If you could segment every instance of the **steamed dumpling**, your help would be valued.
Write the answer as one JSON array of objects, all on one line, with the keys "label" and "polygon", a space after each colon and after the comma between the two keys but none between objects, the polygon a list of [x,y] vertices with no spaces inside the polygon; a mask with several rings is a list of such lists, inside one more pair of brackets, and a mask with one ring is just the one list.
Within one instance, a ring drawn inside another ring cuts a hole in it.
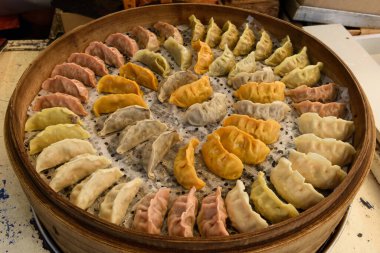
[{"label": "steamed dumpling", "polygon": [[253,50],[254,45],[255,41],[255,36],[253,32],[250,28],[248,24],[245,24],[245,28],[236,45],[234,49],[233,48],[233,53],[235,56],[239,56],[246,55]]},{"label": "steamed dumpling", "polygon": [[284,93],[285,89],[285,84],[279,81],[276,81],[271,83],[260,83],[252,82],[242,85],[238,90],[234,92],[234,96],[241,100],[249,100],[253,102],[262,103],[270,103],[274,101],[284,101],[285,97]]},{"label": "steamed dumpling", "polygon": [[210,64],[213,62],[214,57],[211,49],[207,43],[197,40],[199,41],[192,42],[192,45],[193,49],[197,51],[197,61],[194,67],[194,72],[197,74],[203,74],[207,72],[208,72]]},{"label": "steamed dumpling", "polygon": [[220,76],[224,76],[228,74],[236,64],[234,55],[233,54],[228,47],[229,46],[225,46],[224,53],[213,61],[209,68],[209,75],[215,77]]},{"label": "steamed dumpling", "polygon": [[139,95],[134,94],[130,93],[131,94],[112,94],[99,97],[94,103],[93,106],[93,111],[95,116],[98,117],[102,114],[111,113],[115,112],[118,109],[129,106],[133,105],[137,105],[146,108],[148,108],[148,106],[142,97]]},{"label": "steamed dumpling", "polygon": [[231,78],[235,77],[238,73],[251,73],[255,72],[256,69],[255,54],[256,53],[252,52],[250,54],[238,62],[236,64],[229,73],[228,76],[228,84],[231,85]]},{"label": "steamed dumpling", "polygon": [[171,37],[178,43],[181,45],[183,44],[183,39],[181,34],[178,29],[174,26],[168,23],[160,21],[159,21],[152,26],[160,33],[160,39],[163,41]]},{"label": "steamed dumpling", "polygon": [[180,66],[181,70],[185,70],[189,68],[191,66],[192,62],[192,54],[190,50],[186,47],[179,43],[174,39],[170,36],[164,43],[164,45],[165,49],[169,52],[178,66]]},{"label": "steamed dumpling", "polygon": [[218,48],[222,50],[225,49],[225,45],[232,49],[234,48],[239,38],[239,32],[234,24],[227,20],[223,27],[223,33],[221,39],[221,41]]},{"label": "steamed dumpling", "polygon": [[202,78],[196,81],[182,86],[175,90],[171,95],[169,99],[169,103],[176,105],[180,107],[188,107],[196,103],[200,103],[206,100],[211,96],[213,92],[213,88],[210,84],[209,77],[204,75]]},{"label": "steamed dumpling", "polygon": [[293,55],[293,48],[292,43],[288,35],[281,41],[281,46],[275,50],[271,56],[265,60],[265,64],[271,66],[276,66],[282,62],[285,58],[290,56]]},{"label": "steamed dumpling", "polygon": [[150,89],[157,91],[158,87],[158,81],[156,77],[152,71],[148,69],[133,63],[129,62],[128,63],[124,65],[119,69],[120,75],[131,80],[134,80],[138,84]]},{"label": "steamed dumpling", "polygon": [[138,61],[144,64],[150,68],[151,70],[164,77],[165,77],[171,72],[171,68],[169,64],[165,58],[160,53],[156,53],[151,51],[147,49],[143,49],[138,51],[134,54],[134,55],[132,59],[134,61]]},{"label": "steamed dumpling", "polygon": [[310,64],[309,59],[307,53],[307,47],[303,47],[301,51],[297,54],[290,56],[286,58],[278,65],[274,68],[274,72],[276,75],[283,76],[290,72],[294,69],[298,67],[299,68],[303,68]]},{"label": "steamed dumpling", "polygon": [[237,114],[242,114],[247,115],[254,118],[267,120],[272,119],[278,121],[282,121],[285,117],[292,109],[285,103],[281,101],[275,101],[271,103],[264,104],[258,103],[254,103],[248,100],[242,100],[235,103],[233,107]]},{"label": "steamed dumpling", "polygon": [[334,83],[329,83],[327,84],[312,88],[305,85],[300,86],[294,89],[288,90],[285,93],[285,95],[290,97],[291,98],[293,102],[300,102],[308,100],[311,101],[324,102],[322,103],[330,102],[334,101],[336,99],[338,92],[338,88],[336,84]]},{"label": "steamed dumpling", "polygon": [[125,78],[121,76],[113,75],[104,75],[98,82],[97,89],[98,93],[107,93],[120,94],[124,94],[133,93],[141,96],[143,94],[139,86],[135,81]]},{"label": "steamed dumpling", "polygon": [[192,33],[191,42],[200,41],[202,41],[203,40],[206,33],[206,29],[199,19],[196,18],[195,15],[191,15],[189,18],[190,24],[191,30],[192,28]]},{"label": "steamed dumpling", "polygon": [[310,65],[303,68],[304,69],[296,68],[294,69],[283,77],[281,81],[285,83],[288,88],[292,89],[302,85],[311,86],[315,85],[320,79],[321,75],[320,71],[321,71],[323,67],[323,63],[319,62],[315,65]]},{"label": "steamed dumpling", "polygon": [[264,60],[270,56],[272,52],[273,44],[269,34],[264,30],[262,30],[260,39],[257,44],[256,46],[255,55],[256,60],[259,61]]},{"label": "steamed dumpling", "polygon": [[198,76],[190,71],[178,71],[171,75],[165,80],[164,80],[160,86],[157,97],[160,102],[165,102],[175,90],[182,86],[186,84],[192,83],[198,79]]},{"label": "steamed dumpling", "polygon": [[265,83],[275,82],[275,76],[271,67],[265,67],[261,70],[258,70],[252,73],[242,72],[235,74],[237,75],[228,79],[228,83],[230,86],[231,84],[234,89],[238,89],[239,88],[243,85],[250,82]]},{"label": "steamed dumpling", "polygon": [[220,44],[222,31],[219,27],[215,22],[212,16],[209,21],[207,30],[206,34],[205,43],[207,43],[212,49]]}]

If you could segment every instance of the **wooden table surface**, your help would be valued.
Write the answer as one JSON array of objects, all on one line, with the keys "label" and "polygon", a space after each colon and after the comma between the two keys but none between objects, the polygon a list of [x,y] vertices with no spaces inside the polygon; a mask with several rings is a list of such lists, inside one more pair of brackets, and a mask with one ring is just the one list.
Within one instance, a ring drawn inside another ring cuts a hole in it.
[{"label": "wooden table surface", "polygon": [[[24,71],[38,54],[41,49],[45,46],[46,42],[42,41],[15,41],[10,43],[0,54],[0,180],[0,252],[31,252],[35,253],[48,252],[39,233],[35,228],[30,206],[12,169],[9,162],[4,145],[3,132],[4,118],[6,109],[9,99],[18,80]],[[334,244],[328,251],[329,253],[374,252],[380,252],[380,203],[380,186],[371,172],[364,183],[353,202],[349,211],[347,220],[344,225],[341,234]],[[378,161],[372,166],[380,166]]]}]

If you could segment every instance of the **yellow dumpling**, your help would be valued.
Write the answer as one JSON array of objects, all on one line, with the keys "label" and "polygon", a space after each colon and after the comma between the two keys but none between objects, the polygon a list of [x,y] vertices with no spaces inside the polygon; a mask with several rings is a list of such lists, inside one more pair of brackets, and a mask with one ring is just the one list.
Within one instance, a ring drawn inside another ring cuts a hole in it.
[{"label": "yellow dumpling", "polygon": [[198,190],[205,186],[205,182],[198,177],[194,165],[194,152],[195,148],[199,145],[199,140],[196,138],[192,138],[186,146],[180,148],[176,156],[174,163],[174,175],[176,178],[178,183],[182,185],[185,189],[190,189],[194,186]]},{"label": "yellow dumpling", "polygon": [[33,131],[42,130],[51,125],[62,124],[78,124],[82,125],[82,123],[79,116],[78,116],[70,110],[64,107],[54,107],[50,108],[46,108],[41,111],[36,113],[30,117],[28,119],[25,124],[25,131],[29,132]]},{"label": "yellow dumpling", "polygon": [[101,97],[96,100],[93,106],[93,111],[96,117],[100,116],[100,114],[109,113],[115,112],[117,109],[122,108],[133,105],[137,105],[141,106],[145,108],[149,108],[148,107],[146,103],[141,96],[134,94],[130,93],[132,94],[116,94],[106,95]]},{"label": "yellow dumpling", "polygon": [[176,105],[180,107],[188,107],[196,103],[201,103],[208,99],[213,94],[213,90],[210,84],[209,77],[204,75],[202,78],[196,81],[182,86],[175,90],[171,95],[169,99],[169,103]]},{"label": "yellow dumpling", "polygon": [[197,74],[203,74],[207,72],[211,63],[212,63],[214,59],[212,51],[210,47],[207,43],[206,43],[199,40],[197,41],[192,43],[192,48],[198,52],[197,58],[198,56],[197,61],[194,67],[194,72]]},{"label": "yellow dumpling", "polygon": [[30,154],[32,155],[41,152],[45,148],[56,142],[66,139],[87,139],[92,136],[78,124],[58,124],[56,125],[52,125],[47,127],[42,131],[35,136],[29,143],[30,149]]},{"label": "yellow dumpling", "polygon": [[223,126],[234,126],[258,139],[262,141],[266,144],[271,144],[277,141],[279,137],[281,125],[276,121],[271,119],[267,120],[263,120],[252,118],[246,115],[237,114],[233,114],[225,119],[223,122]]},{"label": "yellow dumpling", "polygon": [[241,100],[249,100],[256,103],[270,103],[276,101],[284,101],[285,97],[285,83],[278,81],[267,83],[262,83],[250,82],[243,85],[236,91],[235,90],[234,96]]},{"label": "yellow dumpling", "polygon": [[225,126],[227,127],[222,127],[214,131],[214,133],[220,136],[220,140],[223,146],[227,151],[232,153],[241,159],[244,163],[249,164],[258,164],[264,161],[271,150],[261,141],[252,137],[252,136],[234,126]]},{"label": "yellow dumpling", "polygon": [[105,93],[124,94],[133,93],[141,96],[143,94],[140,89],[139,85],[134,81],[121,76],[113,75],[104,75],[98,82],[97,87],[97,91],[100,93]]},{"label": "yellow dumpling", "polygon": [[156,77],[152,71],[146,68],[140,66],[136,64],[129,62],[128,63],[124,65],[119,69],[120,75],[121,76],[132,80],[138,83],[138,84],[153,90],[156,91],[158,90],[158,81]]},{"label": "yellow dumpling", "polygon": [[207,136],[207,141],[203,145],[201,151],[205,163],[209,170],[218,176],[230,180],[234,180],[240,178],[242,174],[243,168],[244,167],[242,162],[237,156],[232,153],[228,152],[223,146],[220,140],[219,135],[212,133]]}]

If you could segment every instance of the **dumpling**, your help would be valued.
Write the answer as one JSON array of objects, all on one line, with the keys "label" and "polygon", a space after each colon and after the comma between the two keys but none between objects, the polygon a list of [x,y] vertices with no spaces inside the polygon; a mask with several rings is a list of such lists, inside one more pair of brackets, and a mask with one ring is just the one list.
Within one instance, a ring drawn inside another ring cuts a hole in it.
[{"label": "dumpling", "polygon": [[74,79],[70,79],[66,77],[58,75],[55,76],[47,79],[43,82],[41,87],[42,89],[52,93],[56,93],[57,92],[70,95],[79,99],[82,103],[87,103],[89,97],[87,88],[85,87],[83,83],[79,81]]},{"label": "dumpling", "polygon": [[285,83],[288,88],[292,89],[302,85],[311,86],[315,85],[320,79],[321,75],[320,71],[321,71],[323,67],[323,62],[319,62],[315,65],[309,65],[303,68],[304,69],[296,68],[294,69],[283,77],[281,81]]},{"label": "dumpling", "polygon": [[143,94],[138,84],[134,81],[128,79],[124,77],[115,75],[105,75],[98,81],[97,90],[100,93],[105,93],[124,94],[133,93],[142,96]]},{"label": "dumpling", "polygon": [[237,101],[233,106],[234,110],[239,114],[242,114],[259,119],[267,120],[271,119],[275,120],[279,122],[283,120],[287,114],[291,111],[291,108],[285,103],[281,101],[275,101],[271,103],[265,104],[258,103],[254,103],[248,100]]},{"label": "dumpling", "polygon": [[120,142],[117,148],[117,153],[122,154],[135,147],[139,144],[142,143],[150,138],[163,132],[167,130],[167,125],[157,120],[151,120],[147,119],[143,120],[137,122],[136,124],[131,126],[127,126],[123,131],[120,137]]},{"label": "dumpling", "polygon": [[313,134],[303,134],[303,135],[296,137],[294,141],[295,141],[296,150],[303,153],[313,152],[321,155],[328,159],[333,165],[337,165],[342,166],[349,164],[352,160],[356,152],[355,148],[351,144],[344,142],[331,138],[322,139]]},{"label": "dumpling", "polygon": [[206,29],[199,19],[196,18],[195,15],[191,15],[189,18],[190,24],[190,26],[192,30],[191,42],[200,41],[202,41],[206,33]]},{"label": "dumpling", "polygon": [[210,101],[201,103],[197,103],[190,106],[187,110],[184,117],[186,122],[192,125],[201,126],[215,123],[221,121],[227,113],[228,100],[226,95],[222,93],[215,93],[213,97]]},{"label": "dumpling", "polygon": [[64,139],[70,139],[74,138],[79,139],[87,139],[91,137],[91,135],[79,125],[75,124],[58,124],[56,125],[52,125],[47,127],[42,131],[35,136],[29,143],[30,151],[30,155],[32,155],[41,152],[45,148],[54,143]]},{"label": "dumpling", "polygon": [[239,39],[239,32],[235,25],[228,20],[229,21],[226,21],[223,27],[223,32],[219,46],[219,49],[224,50],[226,44],[229,48],[233,49]]},{"label": "dumpling", "polygon": [[117,225],[121,224],[127,212],[127,210],[130,204],[135,197],[140,188],[143,183],[143,180],[139,178],[135,178],[127,183],[121,183],[113,187],[106,195],[103,201],[100,206],[99,217]]},{"label": "dumpling", "polygon": [[82,179],[88,176],[94,172],[99,169],[104,169],[112,164],[111,160],[110,160],[103,156],[99,156],[91,154],[83,154],[75,157],[68,162],[64,164],[57,168],[49,184],[50,187],[56,192],[60,191],[67,187],[76,183]]},{"label": "dumpling", "polygon": [[175,90],[171,95],[169,99],[169,103],[176,105],[180,107],[188,107],[196,103],[200,103],[206,100],[211,96],[213,92],[213,88],[210,84],[209,76],[204,76],[196,81],[182,86]]},{"label": "dumpling", "polygon": [[192,54],[190,50],[186,47],[176,41],[173,37],[169,37],[164,43],[165,48],[170,54],[174,59],[174,60],[178,66],[180,66],[181,70],[185,70],[189,68],[191,66],[192,62]]},{"label": "dumpling", "polygon": [[72,53],[68,59],[67,61],[70,63],[75,63],[83,67],[86,67],[92,70],[95,74],[95,75],[102,76],[108,74],[108,69],[107,69],[103,60],[96,56],[93,56],[89,54],[83,53]]},{"label": "dumpling", "polygon": [[297,119],[297,123],[300,131],[303,134],[308,133],[312,133],[319,137],[324,138],[332,138],[343,141],[348,139],[354,132],[355,129],[354,122],[336,118],[337,117],[331,116],[325,117],[321,117],[316,113],[304,113]]},{"label": "dumpling", "polygon": [[218,129],[213,132],[220,136],[220,140],[223,146],[227,151],[232,153],[239,157],[242,162],[248,164],[258,164],[264,161],[271,150],[261,141],[252,137],[252,136],[234,126],[226,126]]},{"label": "dumpling", "polygon": [[203,158],[208,169],[213,173],[222,178],[230,180],[234,180],[240,178],[242,174],[243,170],[243,164],[241,160],[237,156],[232,153],[228,152],[223,146],[220,139],[219,135],[212,133],[207,136],[207,140],[203,145],[201,151]]},{"label": "dumpling", "polygon": [[105,136],[106,134],[115,132],[124,129],[126,126],[134,124],[138,121],[150,118],[150,109],[146,108],[136,105],[131,105],[117,110],[110,115],[108,117],[105,121],[102,129],[99,133],[100,136]]},{"label": "dumpling", "polygon": [[203,198],[200,210],[197,219],[197,223],[199,231],[202,237],[211,238],[209,237],[224,236],[228,236],[229,234],[226,228],[227,211],[226,210],[223,199],[221,195],[221,187],[217,187],[216,191],[207,196]]},{"label": "dumpling", "polygon": [[131,31],[132,36],[136,38],[139,46],[139,48],[144,49],[144,48],[152,51],[157,51],[159,48],[160,44],[155,34],[147,29],[141,26],[135,26]]},{"label": "dumpling", "polygon": [[182,185],[185,189],[189,189],[193,187],[199,190],[205,186],[205,182],[198,177],[194,165],[194,159],[195,149],[199,144],[199,139],[195,138],[191,138],[187,145],[180,148],[178,152],[174,161],[173,171],[176,179],[178,183]]},{"label": "dumpling", "polygon": [[91,87],[96,87],[96,78],[94,73],[91,69],[84,67],[81,66],[75,63],[63,63],[55,66],[51,74],[51,78],[57,75],[64,76],[70,79],[75,79],[81,82],[85,85]]},{"label": "dumpling", "polygon": [[169,151],[171,147],[181,140],[180,135],[174,130],[169,130],[171,131],[166,131],[162,133],[150,143],[146,146],[143,152],[142,158],[142,162],[145,169],[147,173],[149,179],[155,179],[155,175],[153,171],[162,160]]},{"label": "dumpling", "polygon": [[273,43],[269,34],[264,30],[262,30],[260,39],[257,43],[256,45],[255,56],[256,60],[259,61],[265,60],[267,58],[272,54],[273,44]]},{"label": "dumpling", "polygon": [[292,165],[290,161],[282,157],[279,161],[276,167],[271,170],[270,179],[276,190],[281,196],[284,199],[290,203],[297,208],[305,210],[313,206],[323,200],[324,196],[315,190],[313,186],[309,183],[305,183],[305,178],[297,171],[292,169]]},{"label": "dumpling", "polygon": [[229,46],[225,46],[225,48],[223,54],[214,60],[209,67],[209,75],[214,77],[223,76],[227,75],[232,69],[235,65],[236,63],[235,58],[233,54],[228,47]]},{"label": "dumpling", "polygon": [[138,61],[144,64],[150,68],[153,71],[164,77],[165,77],[170,73],[171,69],[169,64],[165,58],[159,53],[156,53],[151,51],[147,49],[143,49],[136,52],[132,59],[134,61]]},{"label": "dumpling", "polygon": [[306,154],[298,152],[292,149],[291,149],[289,153],[289,160],[292,164],[292,169],[297,171],[305,178],[306,182],[311,184],[315,187],[321,189],[333,189],[338,186],[345,177],[346,177],[347,173],[341,169],[339,165],[332,165],[330,161],[324,157],[316,153],[311,152]]},{"label": "dumpling", "polygon": [[293,103],[292,105],[300,115],[304,113],[311,112],[318,113],[318,115],[322,117],[333,116],[338,118],[342,118],[345,116],[346,112],[346,104],[344,103],[337,102],[325,103],[325,104],[318,102],[312,102],[307,100],[299,103]]},{"label": "dumpling", "polygon": [[276,190],[284,199],[297,208],[305,210],[313,206],[323,200],[324,196],[315,190],[313,186],[309,183],[305,183],[305,178],[296,170],[292,170],[292,163],[286,158],[282,157],[275,168],[273,168],[270,174],[270,180],[276,189]]},{"label": "dumpling", "polygon": [[198,76],[190,71],[178,71],[168,77],[160,86],[157,97],[160,102],[165,102],[175,90],[184,85],[187,84],[191,83],[197,80],[198,80]]},{"label": "dumpling", "polygon": [[92,145],[89,141],[78,139],[65,139],[54,143],[42,150],[42,151],[38,156],[36,160],[36,171],[40,172],[64,163],[75,157],[79,155],[86,154],[95,154],[96,152]]},{"label": "dumpling", "polygon": [[226,197],[225,202],[228,216],[231,221],[233,227],[239,231],[240,233],[251,232],[264,228],[268,227],[267,223],[259,214],[254,211],[249,203],[249,198],[248,194],[244,191],[245,187],[241,180],[237,180],[236,185],[233,189],[229,191]]},{"label": "dumpling", "polygon": [[162,40],[163,41],[171,37],[178,43],[181,45],[183,44],[183,39],[181,34],[178,29],[174,26],[168,23],[160,21],[159,21],[152,26],[159,32],[159,33]]},{"label": "dumpling", "polygon": [[281,63],[284,59],[292,55],[293,55],[293,46],[289,36],[286,36],[281,42],[281,46],[275,50],[271,56],[265,60],[265,64],[274,67]]},{"label": "dumpling", "polygon": [[213,18],[214,17],[211,17],[208,24],[205,41],[211,48],[214,48],[220,44],[222,31],[219,27],[215,22]]},{"label": "dumpling", "polygon": [[105,42],[108,46],[117,48],[122,54],[127,55],[130,57],[134,57],[133,56],[139,49],[138,45],[135,40],[131,38],[127,35],[122,33],[113,33],[115,34],[111,34],[106,38]]},{"label": "dumpling", "polygon": [[111,168],[105,169],[100,169],[96,171],[89,176],[74,187],[70,195],[70,202],[80,208],[84,210],[88,209],[103,192],[110,187],[120,178],[124,175],[119,168],[115,167]]},{"label": "dumpling", "polygon": [[286,204],[278,198],[276,194],[269,188],[265,180],[265,176],[263,172],[259,170],[256,180],[253,182],[250,197],[254,204],[255,208],[261,215],[272,223],[277,223],[285,220],[299,215],[297,209],[291,204]]},{"label": "dumpling", "polygon": [[307,47],[303,47],[301,51],[297,54],[290,56],[286,58],[278,65],[274,68],[274,72],[276,75],[283,76],[291,71],[296,68],[303,68],[310,64],[309,59],[307,53]]},{"label": "dumpling", "polygon": [[334,83],[330,83],[316,87],[311,88],[304,85],[297,87],[297,88],[285,91],[285,95],[290,97],[291,98],[293,102],[300,102],[308,100],[311,101],[324,102],[322,103],[330,102],[334,101],[336,98],[338,93],[338,89],[336,84]]},{"label": "dumpling", "polygon": [[213,55],[211,48],[204,42],[198,40],[198,41],[193,42],[192,45],[193,49],[197,51],[198,52],[197,57],[197,61],[194,67],[194,71],[196,74],[200,74],[200,75],[205,73],[208,72],[210,64],[212,63],[214,58]]},{"label": "dumpling", "polygon": [[160,234],[164,219],[168,208],[170,189],[165,187],[159,189],[156,193],[151,193],[145,196],[139,203],[136,208],[135,215],[133,220],[132,229],[150,234]]},{"label": "dumpling", "polygon": [[256,68],[255,56],[255,52],[251,52],[250,54],[238,62],[236,64],[231,70],[228,75],[228,84],[231,85],[231,78],[235,77],[238,73],[251,73],[255,72]]},{"label": "dumpling", "polygon": [[124,65],[119,69],[120,73],[120,76],[136,81],[138,84],[150,89],[157,91],[158,89],[158,81],[156,77],[152,71],[148,69],[133,63],[129,62],[128,63]]},{"label": "dumpling", "polygon": [[271,119],[267,120],[263,120],[252,118],[246,115],[233,114],[226,118],[223,122],[222,126],[234,126],[243,131],[244,131],[253,136],[253,137],[262,141],[266,144],[271,144],[276,142],[279,138],[281,125],[276,121]]},{"label": "dumpling", "polygon": [[102,114],[107,113],[112,113],[121,108],[132,105],[138,105],[147,108],[149,107],[147,105],[143,98],[139,95],[134,94],[130,93],[131,94],[114,94],[102,96],[100,97],[94,102],[93,107],[93,111],[96,117],[98,117]]},{"label": "dumpling", "polygon": [[232,77],[228,79],[228,83],[230,86],[231,84],[234,89],[238,89],[239,88],[243,85],[249,82],[255,82],[260,83],[264,82],[266,83],[273,82],[275,81],[275,77],[273,71],[270,67],[265,67],[261,70],[258,70],[253,73],[247,73],[245,72],[237,73],[236,76]]},{"label": "dumpling", "polygon": [[77,98],[73,96],[57,92],[56,93],[40,96],[36,98],[32,107],[33,111],[40,111],[43,109],[55,107],[65,107],[67,108],[76,114],[80,116],[85,116],[88,114],[81,103],[81,101]]},{"label": "dumpling", "polygon": [[116,49],[118,48],[110,47],[101,42],[97,41],[94,41],[89,44],[89,46],[85,49],[85,53],[91,55],[99,57],[101,59],[107,64],[118,68],[122,66],[125,62],[124,56]]},{"label": "dumpling", "polygon": [[255,40],[255,36],[253,32],[250,28],[248,24],[245,24],[245,28],[236,45],[234,49],[233,48],[233,53],[235,56],[239,56],[246,55],[252,51],[254,46]]},{"label": "dumpling", "polygon": [[177,197],[173,203],[168,215],[167,223],[168,225],[168,232],[169,236],[193,237],[193,230],[196,219],[196,215],[198,210],[198,200],[195,195],[195,191],[196,191],[195,187],[192,187],[188,194]]},{"label": "dumpling", "polygon": [[83,124],[80,119],[81,118],[68,109],[63,107],[51,107],[53,108],[48,108],[36,113],[30,117],[28,119],[25,124],[25,131],[30,132],[32,131],[43,130],[47,127],[52,125],[63,124],[78,124],[82,125]]},{"label": "dumpling", "polygon": [[284,101],[285,97],[284,93],[285,89],[285,84],[279,81],[276,81],[271,83],[260,83],[252,82],[242,85],[238,90],[234,92],[234,96],[241,100],[249,100],[253,102],[262,103],[270,103],[274,101]]}]

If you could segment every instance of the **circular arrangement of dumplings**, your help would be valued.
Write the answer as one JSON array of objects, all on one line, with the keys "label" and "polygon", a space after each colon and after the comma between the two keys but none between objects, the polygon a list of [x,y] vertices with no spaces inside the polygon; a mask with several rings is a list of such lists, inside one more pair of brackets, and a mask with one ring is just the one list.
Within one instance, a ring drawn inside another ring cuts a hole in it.
[{"label": "circular arrangement of dumplings", "polygon": [[199,236],[203,237],[226,236],[230,234],[256,231],[293,217],[323,200],[344,178],[356,151],[350,142],[355,127],[348,109],[348,94],[344,87],[331,82],[323,85],[323,63],[310,64],[306,47],[295,50],[288,35],[279,42],[264,29],[257,29],[256,24],[246,23],[239,27],[227,20],[221,29],[212,17],[206,26],[192,14],[189,18],[189,25],[176,26],[160,21],[153,25],[153,29],[137,26],[126,33],[110,34],[104,42],[92,41],[82,53],[72,53],[65,63],[55,66],[50,77],[42,83],[42,90],[32,103],[25,129],[29,152],[36,169],[54,191],[67,197],[71,203],[109,222],[147,233],[186,237]]}]

